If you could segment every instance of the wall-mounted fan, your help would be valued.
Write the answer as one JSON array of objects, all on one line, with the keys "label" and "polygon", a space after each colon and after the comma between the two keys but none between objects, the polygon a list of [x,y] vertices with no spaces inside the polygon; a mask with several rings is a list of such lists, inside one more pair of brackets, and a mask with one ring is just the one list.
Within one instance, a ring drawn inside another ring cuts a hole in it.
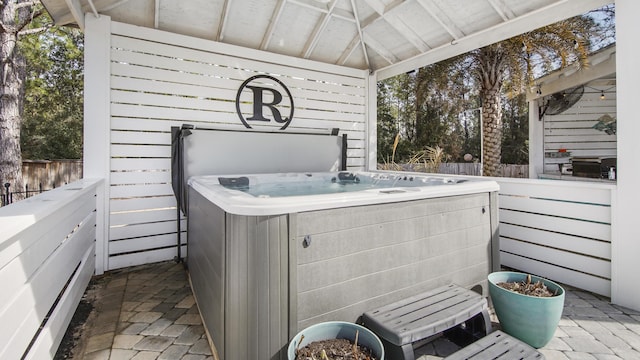
[{"label": "wall-mounted fan", "polygon": [[584,86],[580,85],[548,96],[543,108],[539,115],[540,120],[545,115],[556,115],[561,113],[572,107],[576,103],[578,102],[584,93]]}]

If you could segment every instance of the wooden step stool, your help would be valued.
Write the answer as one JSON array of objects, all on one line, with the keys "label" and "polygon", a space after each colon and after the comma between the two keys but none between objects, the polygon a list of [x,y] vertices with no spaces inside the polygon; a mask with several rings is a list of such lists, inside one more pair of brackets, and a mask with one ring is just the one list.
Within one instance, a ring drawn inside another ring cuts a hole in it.
[{"label": "wooden step stool", "polygon": [[446,357],[445,360],[483,360],[506,359],[535,360],[541,360],[545,359],[544,355],[539,352],[535,349],[527,344],[503,332],[498,330]]},{"label": "wooden step stool", "polygon": [[414,296],[396,302],[364,313],[363,318],[364,325],[378,335],[385,346],[385,357],[396,360],[414,360],[414,353],[412,344],[418,341],[434,338],[444,331],[455,327],[464,323],[467,332],[471,332],[476,339],[481,338],[491,331],[491,323],[488,312],[488,307],[486,299],[476,292],[451,284]]}]

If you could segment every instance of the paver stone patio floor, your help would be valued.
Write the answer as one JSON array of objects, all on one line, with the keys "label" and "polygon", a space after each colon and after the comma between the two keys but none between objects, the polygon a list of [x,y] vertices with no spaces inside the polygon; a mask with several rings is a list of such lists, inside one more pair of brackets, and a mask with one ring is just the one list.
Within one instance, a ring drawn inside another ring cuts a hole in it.
[{"label": "paver stone patio floor", "polygon": [[[93,307],[87,318],[79,327],[72,347],[74,359],[101,360],[150,360],[157,359],[180,360],[214,360],[190,287],[187,274],[182,264],[168,261],[111,271],[93,278],[85,294],[84,304],[90,303]],[[553,339],[540,350],[548,360],[563,359],[596,359],[600,360],[619,359],[640,359],[640,312],[611,304],[608,298],[564,285],[566,292],[565,306],[561,321]],[[417,359],[422,360],[438,359],[455,351],[459,347],[443,338],[421,347],[417,352]],[[492,319],[495,329],[500,327],[493,313]]]}]

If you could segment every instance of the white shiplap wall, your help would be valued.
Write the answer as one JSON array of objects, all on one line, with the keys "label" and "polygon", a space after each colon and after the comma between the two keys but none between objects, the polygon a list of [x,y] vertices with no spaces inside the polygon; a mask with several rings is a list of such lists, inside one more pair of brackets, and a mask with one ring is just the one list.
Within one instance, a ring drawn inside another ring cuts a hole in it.
[{"label": "white shiplap wall", "polygon": [[[175,200],[171,187],[170,158],[170,128],[186,123],[201,126],[241,130],[245,129],[235,112],[236,91],[246,79],[259,73],[276,77],[289,88],[295,103],[294,117],[286,131],[316,131],[337,128],[348,135],[348,169],[361,169],[365,167],[367,72],[234,47],[228,45],[110,21],[103,17],[87,21],[110,22],[101,26],[89,24],[87,34],[95,39],[102,36],[109,44],[109,85],[109,165],[105,175],[108,179],[108,243],[105,270],[170,259],[176,255],[176,217]],[[263,125],[252,124],[254,129],[276,131],[282,126],[272,121]],[[93,29],[109,29],[108,36],[96,34]],[[229,156],[229,154],[212,154],[212,156]],[[88,49],[87,51],[104,51],[104,49]],[[87,78],[93,75],[92,71],[87,71]],[[185,229],[186,223],[183,219],[181,229]]]},{"label": "white shiplap wall", "polygon": [[[589,157],[616,157],[617,149],[617,135],[609,135],[604,132],[591,128],[597,123],[599,118],[606,114],[616,119],[616,88],[611,86],[586,85],[584,94],[576,104],[561,114],[555,115],[544,115],[544,148],[545,154],[558,152],[559,149],[566,149],[572,156]],[[544,163],[544,173],[551,173],[559,171],[557,163],[570,163],[570,157],[555,158],[545,156]],[[600,98],[602,91],[605,91],[605,100]]]}]

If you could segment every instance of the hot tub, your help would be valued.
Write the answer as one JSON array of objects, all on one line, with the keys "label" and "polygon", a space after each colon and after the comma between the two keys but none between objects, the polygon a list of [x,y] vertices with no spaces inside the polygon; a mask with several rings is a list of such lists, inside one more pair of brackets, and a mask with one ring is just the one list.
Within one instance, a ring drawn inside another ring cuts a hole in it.
[{"label": "hot tub", "polygon": [[494,181],[474,180],[452,177],[366,172],[331,172],[327,173],[289,173],[250,175],[194,176],[188,182],[188,265],[194,293],[207,330],[221,359],[286,359],[286,344],[300,330],[315,323],[331,320],[356,321],[363,312],[449,283],[477,289],[486,295],[486,276],[499,268],[497,233],[497,185]]},{"label": "hot tub", "polygon": [[456,177],[426,176],[391,173],[353,172],[323,172],[319,173],[292,173],[210,176],[198,176],[190,178],[187,184],[228,213],[255,216],[294,213],[326,209],[385,203],[482,192],[497,191],[497,184],[492,181],[475,181]]}]

